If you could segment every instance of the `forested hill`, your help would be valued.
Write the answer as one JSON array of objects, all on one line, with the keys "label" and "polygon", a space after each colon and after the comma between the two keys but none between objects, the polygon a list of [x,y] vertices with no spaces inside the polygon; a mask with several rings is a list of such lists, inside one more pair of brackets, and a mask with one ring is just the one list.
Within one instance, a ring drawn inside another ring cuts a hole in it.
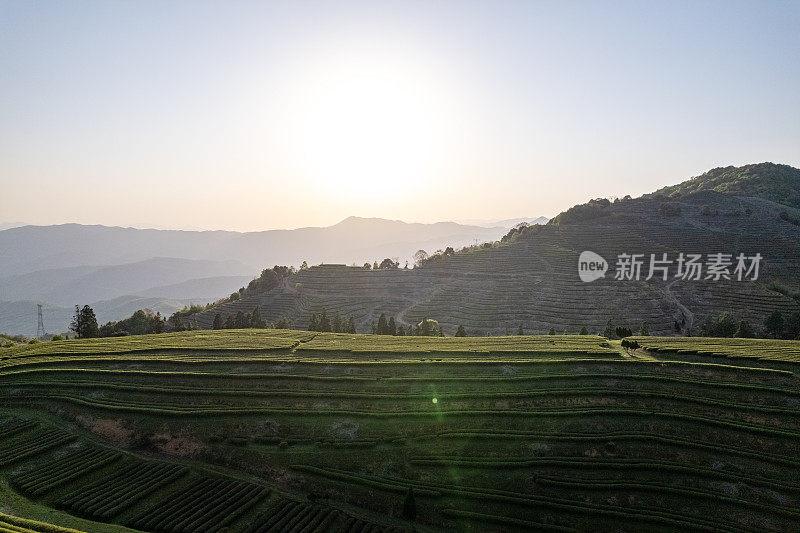
[{"label": "forested hill", "polygon": [[[575,334],[585,327],[590,332],[601,332],[609,320],[638,332],[643,324],[653,333],[667,335],[696,333],[699,322],[725,313],[758,327],[775,309],[787,314],[797,310],[800,291],[800,210],[765,198],[767,193],[748,196],[706,189],[678,195],[654,194],[635,199],[595,200],[562,213],[551,224],[510,231],[502,240],[435,256],[414,269],[390,268],[375,270],[333,265],[320,266],[299,272],[269,291],[246,291],[238,301],[225,303],[214,310],[192,317],[197,327],[211,327],[215,313],[225,316],[258,308],[267,321],[289,320],[295,327],[306,327],[313,312],[353,316],[358,332],[368,332],[382,312],[400,324],[414,324],[426,317],[437,319],[448,336],[463,324],[470,335],[515,333],[521,326],[526,333],[566,332]],[[615,266],[619,254],[641,254],[644,258],[665,253],[675,262],[679,254],[701,254],[705,262],[715,253],[763,257],[757,280],[715,279],[686,280],[676,278],[676,266],[673,262],[666,281],[657,276],[647,281],[649,264],[643,265],[640,280],[615,280]],[[579,280],[577,259],[583,250],[598,253],[610,264],[607,276],[589,283]],[[772,177],[753,177],[754,168],[770,169],[770,165],[752,165],[747,173],[749,182],[773,183]]]},{"label": "forested hill", "polygon": [[662,188],[648,196],[663,195],[672,198],[701,191],[712,191],[739,196],[760,198],[800,209],[800,169],[785,165],[766,162],[738,167],[730,166],[713,169],[701,175],[676,185]]}]

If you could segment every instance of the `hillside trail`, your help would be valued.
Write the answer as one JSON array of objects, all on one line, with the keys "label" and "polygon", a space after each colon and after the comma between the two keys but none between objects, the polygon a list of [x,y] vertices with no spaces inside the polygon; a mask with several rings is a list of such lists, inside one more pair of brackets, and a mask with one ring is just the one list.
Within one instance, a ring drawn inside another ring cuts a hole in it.
[{"label": "hillside trail", "polygon": [[290,352],[291,353],[295,353],[298,347],[302,344],[308,343],[309,342],[315,339],[318,335],[319,334],[315,333],[309,338],[305,340],[299,340],[291,347]]},{"label": "hillside trail", "polygon": [[684,329],[689,330],[693,326],[694,320],[694,316],[693,312],[683,305],[671,291],[671,287],[680,280],[676,279],[667,284],[664,288],[664,296],[670,301],[680,310],[686,322]]}]

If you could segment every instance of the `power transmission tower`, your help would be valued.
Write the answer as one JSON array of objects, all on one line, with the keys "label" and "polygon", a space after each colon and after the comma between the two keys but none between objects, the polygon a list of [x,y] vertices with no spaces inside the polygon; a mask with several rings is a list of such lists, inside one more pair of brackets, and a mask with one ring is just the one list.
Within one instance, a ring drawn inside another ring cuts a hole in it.
[{"label": "power transmission tower", "polygon": [[45,336],[46,332],[44,327],[42,305],[37,303],[38,311],[38,319],[37,334],[37,338],[41,338]]}]

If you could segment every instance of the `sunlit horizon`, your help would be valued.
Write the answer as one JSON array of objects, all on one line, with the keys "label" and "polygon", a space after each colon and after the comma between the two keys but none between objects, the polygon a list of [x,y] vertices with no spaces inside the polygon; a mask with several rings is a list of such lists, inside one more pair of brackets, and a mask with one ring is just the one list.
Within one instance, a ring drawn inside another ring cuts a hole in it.
[{"label": "sunlit horizon", "polygon": [[333,225],[350,216],[421,222],[551,216],[591,198],[644,194],[718,167],[771,161],[800,167],[800,41],[795,30],[800,20],[798,3],[721,2],[640,4],[636,3],[461,3],[382,5],[361,2],[284,4],[147,3],[117,4],[90,2],[77,5],[19,2],[0,6],[0,69],[8,74],[0,89],[0,223],[18,221],[39,225],[75,223],[130,227],[248,231]]}]

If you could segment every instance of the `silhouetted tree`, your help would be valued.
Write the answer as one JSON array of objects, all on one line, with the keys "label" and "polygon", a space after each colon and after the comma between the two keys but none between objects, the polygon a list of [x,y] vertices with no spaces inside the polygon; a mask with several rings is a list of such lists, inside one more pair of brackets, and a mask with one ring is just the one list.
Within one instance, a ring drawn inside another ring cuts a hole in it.
[{"label": "silhouetted tree", "polygon": [[588,330],[586,326],[583,326],[580,331],[580,335],[588,335]]},{"label": "silhouetted tree", "polygon": [[390,258],[386,258],[380,263],[379,268],[382,269],[397,269],[399,265],[399,262],[394,261]]},{"label": "silhouetted tree", "polygon": [[620,326],[616,328],[615,329],[615,335],[620,339],[631,336],[632,332],[630,328]]},{"label": "silhouetted tree", "polygon": [[463,325],[459,325],[456,332],[454,336],[457,337],[467,337],[465,329]]},{"label": "silhouetted tree", "polygon": [[518,328],[517,335],[520,335],[518,336],[524,335],[523,326],[520,324]]},{"label": "silhouetted tree", "polygon": [[376,329],[376,333],[379,335],[384,335],[388,334],[388,325],[386,316],[383,312],[379,318]]},{"label": "silhouetted tree", "polygon": [[784,336],[789,339],[796,339],[800,338],[800,311],[795,311],[788,316],[785,322],[784,329]]},{"label": "silhouetted tree", "polygon": [[224,325],[225,330],[226,329],[235,329],[236,325],[236,323],[233,315],[228,315],[226,318]]},{"label": "silhouetted tree", "polygon": [[221,315],[218,313],[216,313],[213,320],[212,327],[213,330],[219,330],[223,327]]},{"label": "silhouetted tree", "polygon": [[397,329],[395,319],[394,317],[390,317],[387,326],[387,334],[392,335],[394,335],[393,336],[397,334]]},{"label": "silhouetted tree", "polygon": [[782,312],[778,310],[774,310],[767,318],[764,323],[766,334],[773,338],[782,338],[784,331],[784,318]]},{"label": "silhouetted tree", "polygon": [[356,329],[354,319],[353,317],[349,317],[347,334],[348,333],[354,334],[356,333]]}]

